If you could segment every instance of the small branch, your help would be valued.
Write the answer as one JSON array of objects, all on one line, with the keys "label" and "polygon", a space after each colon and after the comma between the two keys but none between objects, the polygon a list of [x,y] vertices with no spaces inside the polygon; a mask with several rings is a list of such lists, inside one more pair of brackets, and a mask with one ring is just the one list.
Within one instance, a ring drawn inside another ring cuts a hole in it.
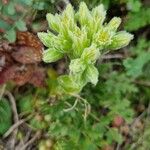
[{"label": "small branch", "polygon": [[15,123],[19,121],[19,117],[18,116],[16,104],[15,99],[12,94],[8,91],[7,92],[6,90],[5,95],[7,95],[11,104],[13,113],[14,115],[14,121]]},{"label": "small branch", "polygon": [[[19,117],[17,111],[16,103],[15,99],[12,94],[8,91],[7,92],[6,90],[5,95],[7,95],[11,104],[12,109],[14,116],[14,121],[15,125],[19,120]],[[12,149],[14,149],[15,145],[16,136],[18,131],[18,129],[16,128],[13,133],[13,137],[11,145]]]},{"label": "small branch", "polygon": [[76,106],[78,102],[78,98],[77,98],[74,103],[73,106],[67,109],[64,109],[64,112],[68,112],[73,110]]},{"label": "small branch", "polygon": [[25,119],[21,119],[23,120],[20,120],[12,126],[11,126],[7,132],[3,135],[3,138],[7,138],[12,132],[22,124],[25,122]]},{"label": "small branch", "polygon": [[144,81],[141,80],[137,81],[133,81],[133,83],[140,85],[141,85],[145,86],[150,87],[150,82],[148,81]]},{"label": "small branch", "polygon": [[72,94],[70,95],[76,97],[76,98],[81,100],[84,104],[85,106],[84,115],[83,116],[85,122],[88,115],[89,115],[91,111],[91,107],[87,100],[81,97],[79,96],[81,95]]},{"label": "small branch", "polygon": [[26,150],[26,148],[36,141],[41,135],[41,131],[37,131],[35,135],[34,134],[33,138],[30,139],[24,146],[17,149],[18,150]]},{"label": "small branch", "polygon": [[5,83],[2,87],[2,88],[0,92],[0,100],[1,100],[5,91],[6,85]]},{"label": "small branch", "polygon": [[119,54],[114,54],[110,55],[112,54],[109,54],[102,56],[102,59],[120,59],[125,58],[123,55]]}]

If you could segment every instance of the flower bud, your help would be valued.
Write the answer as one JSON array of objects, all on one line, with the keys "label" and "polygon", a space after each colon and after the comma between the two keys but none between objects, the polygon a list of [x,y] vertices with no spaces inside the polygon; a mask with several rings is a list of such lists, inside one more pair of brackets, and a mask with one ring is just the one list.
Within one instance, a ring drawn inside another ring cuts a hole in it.
[{"label": "flower bud", "polygon": [[133,35],[125,31],[121,31],[119,32],[115,35],[112,37],[112,42],[109,47],[111,49],[116,50],[121,48],[127,46],[132,39],[133,39]]},{"label": "flower bud", "polygon": [[121,18],[117,17],[115,17],[111,19],[107,26],[110,30],[115,31],[116,31],[119,26],[121,23]]}]

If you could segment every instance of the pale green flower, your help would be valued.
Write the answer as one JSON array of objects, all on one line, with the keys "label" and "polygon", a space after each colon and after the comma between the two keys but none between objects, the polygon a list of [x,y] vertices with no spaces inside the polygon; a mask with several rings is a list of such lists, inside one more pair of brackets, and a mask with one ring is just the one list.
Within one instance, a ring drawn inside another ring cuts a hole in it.
[{"label": "pale green flower", "polygon": [[122,48],[128,45],[131,40],[133,39],[133,35],[125,31],[121,31],[117,33],[115,33],[117,34],[113,36],[111,45],[109,47],[110,49],[115,50]]},{"label": "pale green flower", "polygon": [[106,15],[106,11],[102,4],[94,8],[90,11],[85,3],[81,1],[78,12],[75,12],[71,4],[67,5],[66,9],[64,10],[62,14],[47,14],[47,18],[50,29],[54,31],[52,32],[48,31],[47,33],[38,33],[39,37],[43,43],[48,49],[43,52],[43,61],[48,62],[54,62],[66,56],[70,59],[70,63],[69,68],[70,72],[69,75],[61,76],[59,77],[58,82],[61,86],[66,92],[77,92],[81,91],[83,87],[89,82],[96,84],[98,80],[98,71],[94,65],[97,60],[103,54],[109,51],[119,49],[128,45],[131,40],[133,39],[133,35],[125,31],[116,32],[118,28],[121,23],[121,18],[117,17],[112,18],[107,24],[105,21]]}]

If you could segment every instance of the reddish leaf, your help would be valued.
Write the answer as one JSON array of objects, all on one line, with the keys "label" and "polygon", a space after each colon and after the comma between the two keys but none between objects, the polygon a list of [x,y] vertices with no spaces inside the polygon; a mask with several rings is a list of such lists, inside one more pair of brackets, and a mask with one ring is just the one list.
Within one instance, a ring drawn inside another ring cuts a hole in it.
[{"label": "reddish leaf", "polygon": [[2,69],[6,68],[12,65],[13,64],[13,60],[9,54],[2,51],[0,51],[0,69],[1,67],[0,71],[2,71]]},{"label": "reddish leaf", "polygon": [[[30,83],[36,86],[44,86],[44,82],[45,74],[44,70],[41,68],[37,67],[37,63],[41,61],[42,56],[42,52],[43,46],[39,40],[36,36],[29,32],[18,32],[17,35],[17,40],[15,43],[11,44],[2,42],[1,44],[0,42],[0,84],[2,84],[8,81],[13,81],[18,85],[23,85],[27,83]],[[34,65],[30,65],[32,64],[36,64],[36,66]]]},{"label": "reddish leaf", "polygon": [[45,72],[43,68],[37,67],[36,66],[35,70],[34,70],[30,80],[29,79],[29,83],[30,83],[37,87],[41,87],[45,86],[45,80],[44,82],[45,78]]},{"label": "reddish leaf", "polygon": [[38,50],[36,51],[41,51],[42,53],[43,46],[39,39],[33,34],[29,32],[17,32],[17,39],[16,44],[18,45],[22,45],[26,46],[33,47],[36,49]]},{"label": "reddish leaf", "polygon": [[0,84],[4,84],[6,82],[14,78],[16,71],[15,73],[16,67],[17,66],[11,66],[5,69],[1,72],[0,73]]},{"label": "reddish leaf", "polygon": [[41,51],[36,51],[38,50],[33,47],[21,46],[22,47],[17,47],[17,51],[15,51],[11,54],[14,59],[15,60],[20,63],[25,64],[29,64],[33,63],[40,62],[42,58],[42,54]]},{"label": "reddish leaf", "polygon": [[21,66],[16,67],[15,74],[15,75],[12,80],[16,83],[16,84],[21,86],[25,84],[31,79],[32,71],[32,66],[27,65],[29,66],[24,67],[26,66],[19,67]]},{"label": "reddish leaf", "polygon": [[43,46],[40,41],[36,36],[29,32],[17,32],[17,38],[16,42],[14,46],[15,51],[12,53],[12,57],[18,62],[24,64],[28,64],[40,62],[42,59],[42,54]]}]

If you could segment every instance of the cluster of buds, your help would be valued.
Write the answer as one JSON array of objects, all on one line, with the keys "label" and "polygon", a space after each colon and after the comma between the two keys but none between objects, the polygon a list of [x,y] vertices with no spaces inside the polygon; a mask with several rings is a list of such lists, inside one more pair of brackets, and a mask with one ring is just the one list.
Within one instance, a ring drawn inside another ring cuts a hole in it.
[{"label": "cluster of buds", "polygon": [[116,50],[121,48],[127,46],[132,39],[133,39],[133,35],[125,31],[121,31],[117,32],[117,29],[121,23],[121,19],[117,17],[112,18],[109,23],[105,23],[106,12],[102,4],[94,8],[90,11],[85,3],[81,1],[78,12],[75,12],[71,4],[68,4],[66,8],[62,14],[57,14],[53,15],[51,14],[47,14],[47,19],[49,26],[51,30],[46,33],[42,32],[38,33],[38,36],[43,43],[48,49],[43,52],[43,58],[44,62],[49,63],[54,62],[66,56],[70,59],[70,63],[69,68],[70,70],[69,75],[65,75],[58,77],[58,81],[60,86],[65,92],[70,93],[77,93],[81,91],[83,87],[89,82],[93,83],[95,86],[98,81],[98,71],[95,66],[95,62],[104,54],[112,50]]}]

